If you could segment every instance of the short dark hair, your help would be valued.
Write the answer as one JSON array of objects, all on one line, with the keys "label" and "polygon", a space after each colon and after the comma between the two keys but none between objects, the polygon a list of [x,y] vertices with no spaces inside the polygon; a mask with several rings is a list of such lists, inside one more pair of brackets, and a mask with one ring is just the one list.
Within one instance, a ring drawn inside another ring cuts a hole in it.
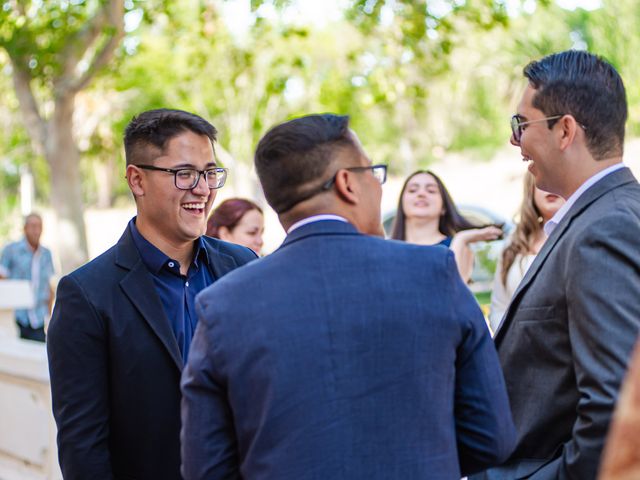
[{"label": "short dark hair", "polygon": [[211,236],[216,238],[220,238],[219,231],[221,227],[226,227],[229,231],[233,231],[245,214],[254,209],[263,215],[262,209],[257,204],[250,200],[242,198],[231,198],[222,202],[212,213],[207,223],[207,228],[206,235]]},{"label": "short dark hair", "polygon": [[452,237],[459,231],[480,227],[480,225],[475,224],[460,214],[452,198],[441,179],[430,170],[418,170],[409,175],[405,181],[401,190],[395,217],[392,228],[391,239],[406,241],[406,214],[403,208],[403,197],[408,184],[411,179],[417,175],[422,174],[427,174],[432,176],[436,182],[443,202],[443,213],[440,217],[438,229],[439,228],[440,233],[448,237]]},{"label": "short dark hair", "polygon": [[604,159],[613,156],[621,156],[623,152],[627,106],[625,90],[622,79],[614,67],[601,57],[584,51],[571,50],[547,56],[538,61],[534,61],[525,67],[523,72],[533,88],[537,91],[533,100],[533,106],[543,112],[548,116],[570,114],[584,126],[588,149],[596,160]]},{"label": "short dark hair", "polygon": [[294,119],[276,126],[269,130],[260,141],[257,147],[254,160],[257,173],[263,188],[266,200],[277,213],[282,213],[319,192],[322,184],[328,180],[324,176],[341,148],[355,148],[354,140],[349,133],[349,117],[335,114],[315,114]]},{"label": "short dark hair", "polygon": [[217,131],[215,127],[200,116],[184,111],[164,108],[146,111],[134,117],[125,129],[124,140],[126,165],[137,164],[151,164],[155,155],[154,149],[161,152],[165,149],[167,143],[176,136],[187,131],[208,137],[213,145],[216,140]]}]

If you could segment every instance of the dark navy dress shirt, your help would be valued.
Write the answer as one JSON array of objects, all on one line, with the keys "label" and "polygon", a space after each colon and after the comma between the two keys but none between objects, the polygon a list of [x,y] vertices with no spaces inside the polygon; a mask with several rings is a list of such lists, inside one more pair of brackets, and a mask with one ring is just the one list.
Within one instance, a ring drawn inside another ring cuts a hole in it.
[{"label": "dark navy dress shirt", "polygon": [[181,274],[179,262],[170,258],[142,236],[137,229],[134,217],[129,224],[134,242],[141,256],[143,262],[152,276],[155,286],[176,339],[184,361],[186,363],[192,338],[197,324],[197,317],[195,309],[195,296],[206,287],[212,284],[215,279],[210,264],[208,253],[201,238],[195,241],[193,259],[186,276]]}]

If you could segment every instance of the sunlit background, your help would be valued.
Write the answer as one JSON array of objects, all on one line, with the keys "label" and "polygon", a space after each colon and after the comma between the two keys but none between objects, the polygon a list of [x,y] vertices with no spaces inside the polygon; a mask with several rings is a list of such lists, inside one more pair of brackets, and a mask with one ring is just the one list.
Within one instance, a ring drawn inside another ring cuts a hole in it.
[{"label": "sunlit background", "polygon": [[[313,1],[115,0],[109,2],[53,0],[0,3],[0,245],[20,235],[21,215],[33,209],[45,213],[44,243],[53,248],[64,273],[115,243],[135,209],[124,179],[122,130],[135,113],[151,108],[170,107],[193,111],[212,121],[219,131],[218,160],[231,171],[228,184],[219,192],[217,202],[231,196],[244,196],[265,204],[252,167],[252,153],[261,135],[273,124],[304,113],[329,111],[351,115],[353,125],[371,158],[390,165],[391,178],[384,190],[383,211],[393,210],[402,179],[415,169],[429,166],[441,175],[457,202],[482,206],[510,218],[518,207],[521,176],[525,169],[517,149],[508,145],[509,120],[524,86],[521,70],[530,60],[568,48],[586,49],[604,56],[618,68],[626,82],[630,111],[627,158],[634,169],[640,148],[635,140],[640,128],[639,46],[640,4],[632,0],[486,0],[482,1],[334,0]],[[265,254],[276,248],[285,234],[268,208]]]}]

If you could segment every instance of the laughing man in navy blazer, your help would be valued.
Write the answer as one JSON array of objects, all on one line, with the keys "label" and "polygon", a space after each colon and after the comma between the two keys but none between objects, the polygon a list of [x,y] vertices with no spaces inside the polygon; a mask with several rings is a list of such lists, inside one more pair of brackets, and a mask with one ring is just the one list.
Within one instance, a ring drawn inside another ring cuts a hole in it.
[{"label": "laughing man in navy blazer", "polygon": [[482,315],[475,300],[458,275],[452,252],[444,248],[412,245],[381,239],[380,213],[381,185],[386,177],[386,165],[372,165],[354,133],[348,127],[348,117],[326,114],[299,118],[273,128],[259,143],[254,161],[266,196],[288,234],[282,246],[273,254],[233,272],[200,294],[196,302],[200,320],[183,378],[182,433],[183,476],[188,480],[212,479],[455,479],[504,460],[511,452],[515,434],[498,359]]},{"label": "laughing man in navy blazer", "polygon": [[145,112],[133,119],[125,132],[126,174],[128,183],[136,201],[137,215],[129,224],[117,244],[102,255],[61,280],[47,338],[54,415],[58,426],[59,460],[65,480],[135,479],[140,480],[180,480],[180,375],[188,353],[197,318],[194,308],[195,294],[234,268],[257,257],[248,249],[205,237],[206,219],[218,188],[224,184],[227,170],[217,167],[213,146],[216,130],[210,123],[188,112],[163,109]]}]

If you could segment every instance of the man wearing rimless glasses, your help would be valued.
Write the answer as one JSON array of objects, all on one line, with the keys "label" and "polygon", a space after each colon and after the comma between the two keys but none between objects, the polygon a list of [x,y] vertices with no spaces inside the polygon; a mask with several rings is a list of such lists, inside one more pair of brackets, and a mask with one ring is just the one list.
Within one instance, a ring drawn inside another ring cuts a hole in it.
[{"label": "man wearing rimless glasses", "polygon": [[180,420],[180,375],[189,353],[191,341],[196,326],[195,295],[231,270],[257,257],[248,249],[203,236],[209,211],[218,189],[224,185],[228,171],[217,166],[214,148],[216,130],[209,122],[188,112],[163,109],[144,112],[133,119],[125,131],[126,177],[136,203],[137,216],[131,220],[120,240],[113,248],[60,281],[55,308],[48,332],[48,350],[54,415],[57,423],[60,466],[65,479],[181,479],[179,438]]},{"label": "man wearing rimless glasses", "polygon": [[545,226],[548,239],[520,284],[494,337],[506,382],[518,435],[516,449],[507,463],[476,477],[490,479],[595,479],[607,430],[632,348],[640,327],[640,186],[630,171],[622,162],[627,106],[623,82],[614,68],[601,58],[583,51],[567,51],[532,62],[524,70],[528,85],[511,123],[511,143],[519,149],[539,188],[565,197],[566,203]]}]

